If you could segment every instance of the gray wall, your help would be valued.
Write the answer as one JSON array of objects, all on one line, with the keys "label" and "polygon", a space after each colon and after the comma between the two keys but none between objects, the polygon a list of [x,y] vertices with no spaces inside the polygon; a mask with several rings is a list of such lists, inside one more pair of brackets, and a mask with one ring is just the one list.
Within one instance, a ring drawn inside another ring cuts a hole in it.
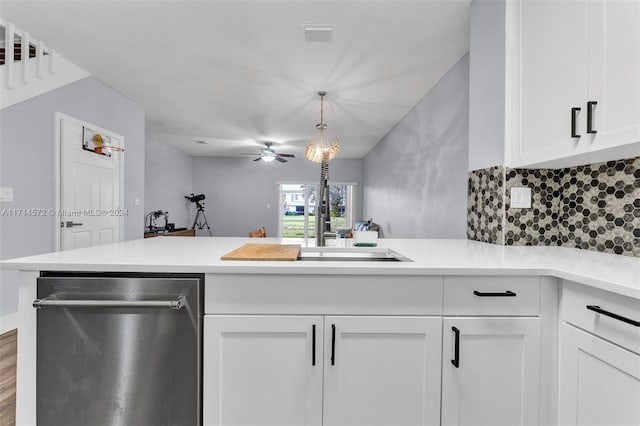
[{"label": "gray wall", "polygon": [[169,222],[174,223],[176,227],[188,227],[190,208],[191,203],[183,197],[193,192],[193,176],[194,158],[170,145],[157,140],[152,136],[147,136],[145,151],[145,214],[152,211],[161,210],[169,212]]},{"label": "gray wall", "polygon": [[467,171],[468,159],[468,112],[469,56],[465,55],[437,84],[378,144],[364,159],[364,215],[380,225],[382,236],[389,238],[466,238]]},{"label": "gray wall", "polygon": [[471,2],[470,15],[470,35],[469,116],[469,171],[491,167],[504,164],[505,128],[505,36],[506,8],[504,0],[475,0]]},{"label": "gray wall", "polygon": [[[195,159],[194,175],[194,192],[206,194],[205,213],[215,236],[246,236],[249,231],[265,225],[268,237],[277,237],[278,205],[278,182],[319,182],[320,174],[320,166],[302,158],[291,159],[287,164],[255,162],[250,158],[212,158],[200,157]],[[362,160],[343,160],[337,159],[330,162],[329,171],[331,182],[362,182]],[[355,220],[361,218],[362,206],[361,184],[355,188]]]},{"label": "gray wall", "polygon": [[[124,234],[126,239],[142,238],[143,228],[145,114],[143,108],[92,76],[81,80],[4,109],[0,111],[0,186],[14,188],[14,202],[0,202],[0,209],[44,209],[55,208],[54,145],[55,112],[61,112],[125,136],[124,170],[125,174],[124,206],[129,213],[125,220]],[[0,259],[5,259],[54,251],[54,233],[59,218],[53,216],[40,216],[36,217],[0,215]],[[2,297],[13,298],[15,286],[3,290]],[[9,314],[16,304],[3,302],[0,306]],[[7,274],[1,274],[0,288],[6,284]],[[134,206],[134,197],[141,197],[141,206]]]}]

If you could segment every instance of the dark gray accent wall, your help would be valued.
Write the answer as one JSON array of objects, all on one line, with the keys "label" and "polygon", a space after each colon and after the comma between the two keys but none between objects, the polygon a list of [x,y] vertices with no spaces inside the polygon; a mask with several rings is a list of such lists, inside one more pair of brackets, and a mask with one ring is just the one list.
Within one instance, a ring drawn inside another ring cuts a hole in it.
[{"label": "dark gray accent wall", "polygon": [[[287,164],[256,162],[251,158],[197,157],[194,163],[194,177],[193,188],[195,193],[202,193],[206,194],[205,213],[215,236],[246,236],[249,231],[265,226],[268,237],[277,237],[279,182],[302,182],[319,183],[321,166],[302,158],[291,159]],[[330,181],[362,183],[362,160],[346,160],[336,159],[330,162],[329,169]],[[362,218],[362,198],[361,185],[355,188],[355,220]],[[195,213],[192,208],[192,218]]]},{"label": "dark gray accent wall", "polygon": [[[124,231],[125,239],[141,238],[143,217],[145,121],[145,109],[92,76],[78,81],[4,109],[0,111],[0,186],[14,187],[14,202],[0,202],[0,209],[46,209],[55,208],[55,171],[54,145],[55,113],[60,112],[125,136],[124,169],[125,177],[124,206],[128,211]],[[0,215],[0,259],[5,259],[54,251],[54,228],[58,223],[58,218],[53,215],[33,216]],[[134,197],[139,197],[142,205],[134,206]]]},{"label": "dark gray accent wall", "polygon": [[174,223],[177,228],[190,226],[189,219],[190,207],[191,203],[183,197],[193,192],[193,177],[194,157],[181,151],[170,145],[157,140],[152,136],[148,134],[145,151],[145,215],[152,211],[162,210],[169,212],[169,223]]},{"label": "dark gray accent wall", "polygon": [[378,144],[364,159],[364,169],[363,173],[364,215],[380,225],[382,237],[391,238],[466,238],[467,167],[468,145],[469,56],[465,55],[438,83]]}]

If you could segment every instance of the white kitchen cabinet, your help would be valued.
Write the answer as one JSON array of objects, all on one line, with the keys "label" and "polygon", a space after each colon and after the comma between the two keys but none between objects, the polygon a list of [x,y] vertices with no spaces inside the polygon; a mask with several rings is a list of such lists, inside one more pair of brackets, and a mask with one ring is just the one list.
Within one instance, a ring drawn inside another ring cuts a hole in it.
[{"label": "white kitchen cabinet", "polygon": [[559,368],[560,372],[559,401],[559,425],[580,425],[635,426],[640,425],[640,304],[639,300],[584,286],[568,281],[562,282]]},{"label": "white kitchen cabinet", "polygon": [[513,115],[512,152],[512,166],[527,166],[609,148],[640,143],[640,25],[640,2],[615,0],[563,1],[541,1],[522,0],[508,3],[512,9],[508,19],[512,19],[510,37],[516,53],[512,59],[512,100],[517,112]]},{"label": "white kitchen cabinet", "polygon": [[539,416],[539,389],[540,371],[539,350],[540,334],[538,318],[491,318],[483,317],[451,318],[445,317],[443,328],[442,415],[442,425],[496,426],[537,425]]},{"label": "white kitchen cabinet", "polygon": [[444,279],[442,381],[442,425],[494,426],[539,425],[540,399],[539,393],[541,366],[540,353],[541,331],[540,311],[541,283],[539,277],[480,277],[448,276]]},{"label": "white kitchen cabinet", "polygon": [[294,425],[322,425],[323,337],[323,320],[321,316],[222,316],[206,315],[204,320],[203,373],[203,425]]},{"label": "white kitchen cabinet", "polygon": [[586,137],[576,138],[571,137],[571,108],[580,106],[582,111],[576,112],[576,120],[584,119],[586,112],[585,107],[588,72],[587,49],[586,41],[588,37],[587,20],[588,11],[586,2],[576,1],[534,1],[524,0],[519,2],[520,12],[520,32],[519,36],[520,66],[520,125],[514,141],[515,145],[514,152],[516,165],[536,163],[586,150]]},{"label": "white kitchen cabinet", "polygon": [[559,396],[559,424],[565,426],[635,426],[640,425],[640,355],[565,323],[561,327],[560,381]]},{"label": "white kitchen cabinet", "polygon": [[[594,111],[594,128],[597,132],[589,149],[601,149],[640,141],[640,0],[589,0],[589,76],[588,99],[597,102]],[[640,147],[637,152],[640,156]]]},{"label": "white kitchen cabinet", "polygon": [[346,425],[390,426],[411,425],[439,425],[440,419],[441,317],[360,317],[326,316],[325,321],[325,339],[324,424],[329,426]]},{"label": "white kitchen cabinet", "polygon": [[234,316],[206,315],[204,327],[204,391],[203,400],[205,425],[389,425],[438,425],[440,419],[441,317],[418,317],[328,316],[324,318],[320,316]]}]

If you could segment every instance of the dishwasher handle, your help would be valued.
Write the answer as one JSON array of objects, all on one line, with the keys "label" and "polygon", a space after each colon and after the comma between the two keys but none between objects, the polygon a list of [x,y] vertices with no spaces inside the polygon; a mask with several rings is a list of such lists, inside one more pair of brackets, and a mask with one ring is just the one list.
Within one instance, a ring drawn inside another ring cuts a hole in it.
[{"label": "dishwasher handle", "polygon": [[175,310],[180,310],[185,304],[185,296],[181,296],[176,300],[140,300],[136,301],[124,300],[71,300],[49,299],[47,298],[34,300],[33,307],[38,309],[46,307],[77,308],[114,308],[112,307],[121,308],[169,308]]}]

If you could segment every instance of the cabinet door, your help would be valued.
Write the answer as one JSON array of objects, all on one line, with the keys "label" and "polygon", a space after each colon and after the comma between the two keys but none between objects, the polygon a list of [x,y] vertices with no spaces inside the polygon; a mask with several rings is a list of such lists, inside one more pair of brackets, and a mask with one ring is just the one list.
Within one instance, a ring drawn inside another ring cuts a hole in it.
[{"label": "cabinet door", "polygon": [[600,0],[589,0],[589,101],[598,101],[593,111],[594,127],[597,132],[594,137],[591,149],[599,149],[636,142],[640,142],[640,1]]},{"label": "cabinet door", "polygon": [[324,426],[357,425],[378,426],[439,425],[440,414],[441,328],[442,318],[410,317],[325,317],[325,379]]},{"label": "cabinet door", "polygon": [[573,425],[587,426],[592,425],[623,426],[640,425],[640,356],[565,323],[561,324],[560,358],[559,419],[559,424],[568,426]]},{"label": "cabinet door", "polygon": [[[524,166],[567,156],[586,150],[587,144],[584,125],[586,116],[587,70],[587,3],[579,1],[539,1],[519,0],[515,6],[520,12],[515,19],[520,21],[515,24],[516,44],[520,51],[519,65],[520,73],[519,88],[520,112],[516,118],[518,131],[515,136],[513,157],[515,166]],[[583,137],[571,138],[571,107],[582,107],[577,116],[577,131]]]},{"label": "cabinet door", "polygon": [[471,317],[469,318],[445,318],[443,330],[442,415],[442,425],[451,425],[496,426],[537,425],[539,416],[539,382],[540,366],[539,345],[540,339],[539,318],[491,318]]},{"label": "cabinet door", "polygon": [[299,316],[220,316],[206,315],[204,321],[203,361],[204,365],[203,412],[204,425],[322,425],[322,338],[323,328],[322,317]]}]

